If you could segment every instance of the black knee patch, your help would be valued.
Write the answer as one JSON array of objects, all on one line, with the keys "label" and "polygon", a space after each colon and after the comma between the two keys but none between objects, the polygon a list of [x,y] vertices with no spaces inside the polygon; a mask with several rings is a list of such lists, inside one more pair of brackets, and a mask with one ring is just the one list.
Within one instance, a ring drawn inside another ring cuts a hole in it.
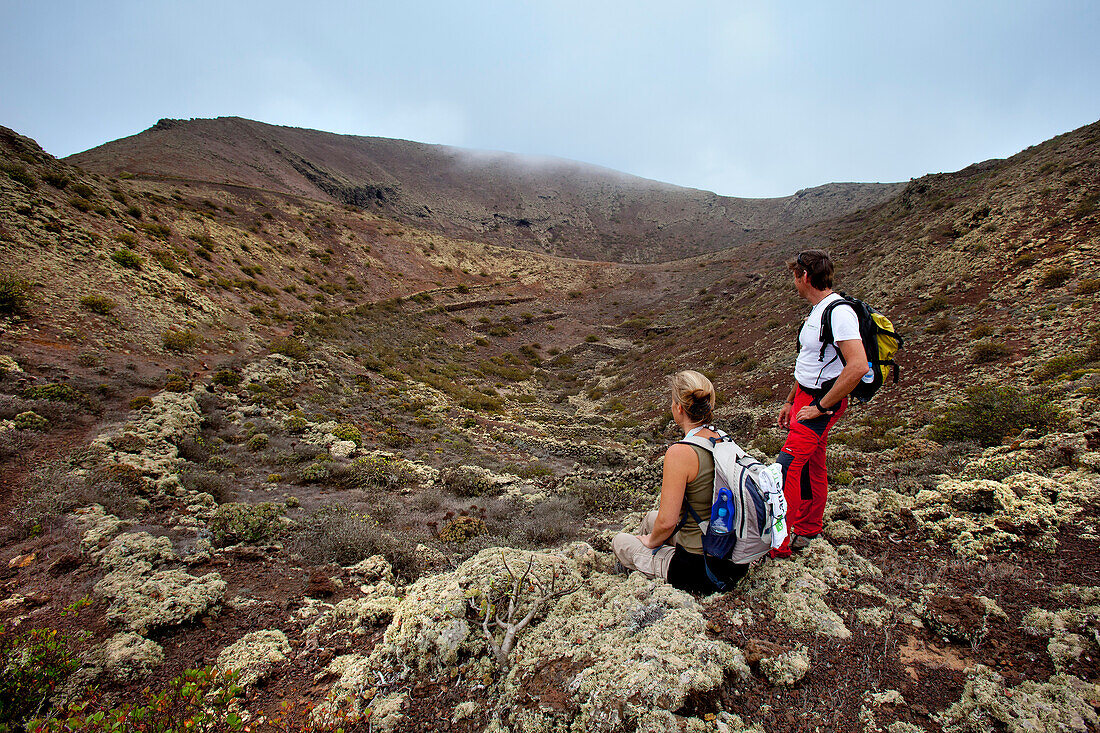
[{"label": "black knee patch", "polygon": [[793,455],[782,450],[777,457],[775,462],[781,466],[783,475],[785,481],[788,468],[794,459]]},{"label": "black knee patch", "polygon": [[802,470],[800,480],[801,497],[803,501],[808,501],[812,499],[812,487],[810,481],[810,463],[807,461]]}]

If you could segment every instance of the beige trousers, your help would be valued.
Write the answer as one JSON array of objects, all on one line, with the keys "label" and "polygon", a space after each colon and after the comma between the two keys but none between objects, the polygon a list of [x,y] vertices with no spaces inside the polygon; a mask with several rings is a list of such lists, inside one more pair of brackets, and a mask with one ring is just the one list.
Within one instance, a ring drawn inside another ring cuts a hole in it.
[{"label": "beige trousers", "polygon": [[652,531],[657,515],[657,510],[647,512],[636,534],[621,532],[613,538],[612,547],[617,558],[628,570],[637,570],[649,577],[659,577],[667,581],[668,567],[675,550],[676,534],[672,535],[656,552],[642,543],[638,535],[648,534]]}]

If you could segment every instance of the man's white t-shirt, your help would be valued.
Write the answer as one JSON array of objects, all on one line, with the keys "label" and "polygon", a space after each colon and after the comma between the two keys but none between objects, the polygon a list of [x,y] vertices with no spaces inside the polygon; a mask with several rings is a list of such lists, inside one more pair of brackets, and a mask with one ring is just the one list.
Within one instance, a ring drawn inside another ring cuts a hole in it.
[{"label": "man's white t-shirt", "polygon": [[831,293],[813,307],[799,334],[800,349],[795,363],[795,379],[802,386],[813,389],[819,388],[821,384],[838,376],[844,368],[835,344],[843,340],[860,339],[858,320],[853,308],[842,305],[835,308],[830,315],[833,331],[833,342],[826,346],[824,360],[820,360],[822,342],[819,337],[822,313],[829,304],[842,299],[838,293]]}]

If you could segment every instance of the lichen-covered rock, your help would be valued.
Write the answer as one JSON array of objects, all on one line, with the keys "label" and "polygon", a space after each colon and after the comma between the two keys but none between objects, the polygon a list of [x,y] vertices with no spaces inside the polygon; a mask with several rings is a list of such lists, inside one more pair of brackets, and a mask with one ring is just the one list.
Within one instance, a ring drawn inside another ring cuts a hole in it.
[{"label": "lichen-covered rock", "polygon": [[370,658],[364,655],[348,654],[335,657],[317,677],[318,681],[328,677],[337,677],[326,696],[310,713],[310,720],[314,726],[331,727],[339,723],[356,721],[363,713],[376,691],[374,683],[377,678],[372,669]]},{"label": "lichen-covered rock", "polygon": [[381,582],[394,583],[394,575],[391,564],[381,554],[368,557],[356,564],[345,568],[349,573],[361,583],[370,584]]},{"label": "lichen-covered rock", "polygon": [[131,632],[123,632],[112,636],[104,645],[105,666],[108,672],[121,681],[130,681],[146,676],[164,661],[164,653],[162,647],[155,642]]},{"label": "lichen-covered rock", "polygon": [[1064,471],[1047,477],[1027,472],[1013,474],[1000,481],[985,479],[965,480],[946,475],[934,490],[922,490],[915,498],[912,511],[919,524],[935,541],[950,545],[960,557],[975,560],[986,560],[989,552],[1016,546],[1024,542],[1021,535],[1026,533],[1028,545],[1051,551],[1055,549],[1057,528],[1081,511],[1082,507],[1100,498],[1100,483],[1095,475],[1079,471]]},{"label": "lichen-covered rock", "polygon": [[[594,573],[583,582],[574,557],[584,561],[588,553],[572,548],[566,555],[493,548],[478,553],[452,572],[421,579],[412,585],[397,607],[391,624],[368,660],[343,660],[333,674],[341,674],[326,705],[331,714],[339,700],[350,707],[360,703],[348,692],[372,687],[379,671],[389,675],[399,669],[430,672],[460,665],[469,675],[493,673],[497,668],[479,622],[480,602],[529,572],[540,584],[565,584],[573,591],[537,610],[529,627],[518,635],[509,670],[500,683],[501,708],[511,716],[506,723],[518,730],[555,729],[580,731],[629,724],[641,730],[656,725],[666,726],[689,695],[715,689],[730,674],[750,674],[739,649],[709,637],[697,602],[690,596],[662,582],[646,579],[638,573],[628,577]],[[571,715],[552,709],[542,710],[519,704],[526,690],[543,678],[568,693],[577,712]],[[520,594],[519,617],[531,608],[530,587]]]},{"label": "lichen-covered rock", "polygon": [[285,634],[278,630],[262,630],[246,634],[236,642],[226,647],[219,653],[216,664],[220,671],[234,670],[238,673],[237,684],[247,688],[268,677],[275,665],[286,660],[290,652],[290,644]]},{"label": "lichen-covered rock", "polygon": [[399,692],[377,699],[372,702],[370,718],[370,730],[382,733],[387,733],[399,724],[405,716],[403,710],[408,698],[408,694],[404,692]]},{"label": "lichen-covered rock", "polygon": [[77,522],[83,530],[81,541],[81,549],[88,554],[94,554],[104,549],[110,540],[120,533],[127,524],[114,515],[106,513],[102,505],[97,504],[78,509],[74,513]]},{"label": "lichen-covered rock", "polygon": [[1096,708],[1100,703],[1100,685],[1092,684],[1071,675],[1057,674],[1045,682],[1025,681],[1011,688],[1011,695],[1006,693],[1003,677],[984,665],[978,665],[969,675],[961,699],[936,717],[947,733],[983,733],[1003,726],[1009,733],[1040,733],[1048,731],[1081,731],[1096,730],[1100,723]]},{"label": "lichen-covered rock", "polygon": [[358,446],[354,441],[346,440],[335,440],[328,445],[330,455],[334,458],[339,459],[348,459],[354,454]]},{"label": "lichen-covered rock", "polygon": [[810,661],[807,649],[803,647],[798,648],[772,657],[762,658],[759,663],[760,670],[772,685],[791,687],[798,683],[808,672],[810,668]]},{"label": "lichen-covered rock", "polygon": [[[114,430],[103,433],[92,442],[92,447],[100,451],[104,464],[126,466],[147,478],[154,491],[165,494],[176,494],[183,489],[171,471],[178,458],[177,446],[182,439],[197,432],[202,418],[200,408],[190,392],[178,393],[165,391],[152,396],[150,406],[134,414],[132,421]],[[122,448],[117,447],[115,443],[123,435],[128,436]],[[139,443],[141,448],[132,451]]]},{"label": "lichen-covered rock", "polygon": [[851,634],[838,614],[827,606],[825,595],[832,589],[850,589],[858,585],[864,578],[881,576],[881,571],[849,546],[834,547],[821,538],[815,540],[803,551],[782,562],[771,562],[753,567],[742,583],[744,591],[767,599],[778,620],[794,629],[803,629],[839,638],[849,638]]},{"label": "lichen-covered rock", "polygon": [[197,618],[216,607],[224,597],[227,586],[218,573],[212,572],[200,577],[193,576],[181,570],[162,570],[154,572],[149,562],[137,560],[128,565],[112,571],[96,584],[95,592],[111,601],[106,614],[108,619],[124,623],[134,632],[144,635],[151,629],[175,625]]},{"label": "lichen-covered rock", "polygon": [[154,537],[145,531],[121,534],[113,540],[102,553],[100,560],[103,566],[111,570],[122,568],[136,561],[145,561],[153,567],[178,559],[171,541],[168,537]]}]

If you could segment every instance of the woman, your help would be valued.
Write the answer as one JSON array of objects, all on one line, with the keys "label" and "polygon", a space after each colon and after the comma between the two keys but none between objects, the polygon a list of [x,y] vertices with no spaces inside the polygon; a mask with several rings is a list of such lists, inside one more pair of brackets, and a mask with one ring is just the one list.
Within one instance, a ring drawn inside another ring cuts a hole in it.
[{"label": "woman", "polygon": [[[637,570],[650,577],[660,577],[676,587],[693,593],[706,594],[718,589],[707,577],[707,567],[729,586],[744,576],[748,566],[710,557],[704,565],[701,528],[684,506],[686,500],[700,517],[709,517],[713,495],[714,465],[712,454],[705,449],[688,443],[678,442],[669,447],[665,455],[659,509],[646,515],[637,534],[621,533],[613,539],[613,549],[620,563],[630,570]],[[715,400],[714,388],[709,379],[698,372],[687,370],[676,373],[668,380],[672,393],[672,418],[685,436],[720,437],[710,426]]]}]

